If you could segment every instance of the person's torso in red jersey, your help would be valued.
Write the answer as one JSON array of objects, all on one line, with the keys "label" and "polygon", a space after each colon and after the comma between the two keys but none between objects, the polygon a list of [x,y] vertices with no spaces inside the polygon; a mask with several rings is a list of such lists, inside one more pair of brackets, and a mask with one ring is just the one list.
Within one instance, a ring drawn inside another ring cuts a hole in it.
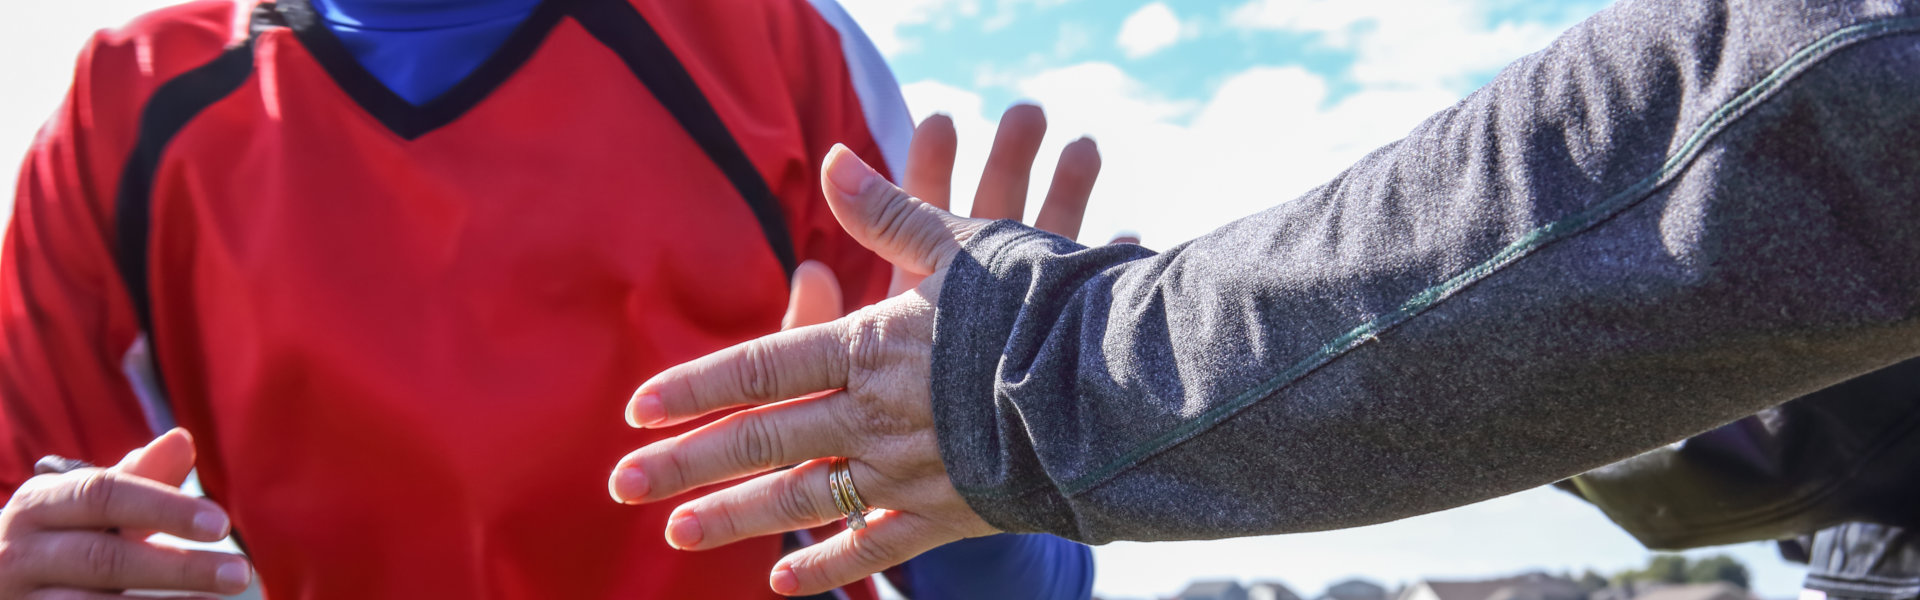
[{"label": "person's torso in red jersey", "polygon": [[[630,430],[620,418],[630,390],[657,370],[778,328],[793,260],[823,260],[840,276],[850,302],[874,301],[886,288],[886,267],[839,231],[819,194],[818,160],[832,143],[845,142],[873,162],[899,158],[907,123],[896,96],[863,99],[861,77],[887,77],[884,66],[849,64],[834,18],[805,0],[548,0],[488,61],[446,95],[421,107],[405,104],[354,64],[302,3],[286,1],[257,15],[247,3],[211,0],[165,10],[97,38],[83,57],[73,95],[30,156],[6,255],[9,313],[73,312],[10,322],[0,359],[7,376],[7,486],[17,485],[35,455],[58,452],[106,462],[148,438],[133,393],[118,375],[148,313],[161,387],[176,420],[197,436],[204,488],[230,510],[273,598],[763,598],[780,540],[769,538],[696,554],[669,550],[661,534],[670,503],[631,508],[609,500],[605,476],[619,456],[665,434]],[[743,154],[733,168],[700,129],[699,106],[708,106]],[[135,278],[115,269],[114,259],[144,263]]]}]

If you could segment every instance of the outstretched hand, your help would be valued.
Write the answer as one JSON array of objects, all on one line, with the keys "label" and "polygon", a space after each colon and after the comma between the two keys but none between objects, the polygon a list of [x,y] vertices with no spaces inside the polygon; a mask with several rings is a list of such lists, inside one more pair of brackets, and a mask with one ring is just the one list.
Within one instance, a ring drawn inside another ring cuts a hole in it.
[{"label": "outstretched hand", "polygon": [[[735,346],[663,372],[641,385],[628,406],[627,419],[637,427],[666,427],[721,410],[750,407],[688,433],[643,447],[621,460],[609,483],[615,498],[631,503],[657,502],[705,485],[756,475],[745,483],[685,502],[670,516],[666,539],[676,547],[693,550],[712,548],[747,538],[818,526],[843,518],[828,486],[829,457],[847,457],[858,495],[874,512],[865,529],[847,531],[781,559],[769,577],[772,590],[787,595],[813,594],[857,580],[951,541],[997,532],[971,510],[952,487],[940,458],[932,421],[929,388],[934,311],[944,270],[967,239],[995,219],[1021,217],[1030,170],[1044,130],[1044,118],[1036,107],[1014,107],[1003,120],[974,202],[973,218],[962,218],[945,211],[954,153],[950,123],[938,119],[923,124],[909,153],[906,183],[920,198],[892,185],[844,147],[836,146],[826,159],[823,187],[833,213],[852,237],[896,266],[896,296],[832,321],[792,329]],[[1100,162],[1093,143],[1084,139],[1067,145],[1038,221],[1040,228],[1075,236]],[[796,274],[795,297],[786,324],[801,325],[822,316],[823,297],[832,276],[823,269]]]}]

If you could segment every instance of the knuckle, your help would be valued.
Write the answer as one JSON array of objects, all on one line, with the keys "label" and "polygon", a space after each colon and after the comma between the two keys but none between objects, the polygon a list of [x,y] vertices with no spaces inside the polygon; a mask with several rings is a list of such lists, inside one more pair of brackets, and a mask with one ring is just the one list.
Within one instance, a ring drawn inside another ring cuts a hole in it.
[{"label": "knuckle", "polygon": [[716,540],[730,540],[742,533],[748,524],[742,520],[735,508],[725,503],[713,503],[691,511],[693,515],[699,519],[703,534],[700,544],[702,547],[716,543]]},{"label": "knuckle", "polygon": [[884,565],[889,565],[895,562],[896,552],[892,544],[882,540],[873,535],[860,535],[856,534],[850,538],[849,549],[849,555],[856,563],[869,567]]},{"label": "knuckle", "polygon": [[665,484],[655,483],[650,495],[657,495],[664,489],[668,488],[677,489],[692,482],[695,472],[686,457],[687,452],[684,442],[676,440],[668,452],[664,456],[667,466],[667,472],[671,474],[673,480]]},{"label": "knuckle", "polygon": [[776,466],[779,457],[780,443],[778,434],[763,416],[751,413],[744,413],[737,417],[733,435],[734,443],[729,445],[731,457],[737,465],[749,469],[764,469]]},{"label": "knuckle", "polygon": [[846,339],[849,388],[854,386],[869,387],[863,384],[870,383],[885,363],[887,335],[889,320],[885,313],[870,306],[860,310],[857,317],[845,333]]},{"label": "knuckle", "polygon": [[788,482],[781,493],[777,493],[773,499],[775,512],[779,517],[790,523],[811,523],[821,520],[825,512],[817,508],[812,496],[806,488],[805,481],[809,481],[813,478],[792,477]]},{"label": "knuckle", "polygon": [[129,566],[127,562],[129,558],[124,545],[116,538],[105,536],[91,536],[80,543],[78,551],[80,564],[86,571],[105,581],[117,580],[126,573]]},{"label": "knuckle", "polygon": [[101,469],[92,469],[80,478],[69,488],[70,500],[82,507],[90,514],[105,515],[112,508],[115,501],[116,489],[115,480],[108,471]]},{"label": "knuckle", "polygon": [[777,389],[777,370],[775,364],[775,351],[765,343],[757,340],[745,346],[742,358],[737,364],[737,375],[742,393],[747,397],[753,399],[773,399]]}]

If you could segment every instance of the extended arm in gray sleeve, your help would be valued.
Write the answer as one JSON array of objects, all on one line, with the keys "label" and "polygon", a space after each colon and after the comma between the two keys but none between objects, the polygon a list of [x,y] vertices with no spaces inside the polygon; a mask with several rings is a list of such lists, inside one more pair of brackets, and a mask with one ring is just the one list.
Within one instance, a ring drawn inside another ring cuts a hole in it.
[{"label": "extended arm in gray sleeve", "polygon": [[[1016,224],[998,223],[971,240],[946,278],[937,313],[932,390],[941,450],[955,486],[982,517],[1004,530],[1048,532],[1083,541],[1192,539],[1330,529],[1384,522],[1518,491],[1630,456],[1920,353],[1920,1],[1628,0],[1581,24],[1549,48],[1506,69],[1493,83],[1312,192],[1160,254],[1130,246],[1087,249]],[[1204,198],[1168,198],[1169,211]]]}]

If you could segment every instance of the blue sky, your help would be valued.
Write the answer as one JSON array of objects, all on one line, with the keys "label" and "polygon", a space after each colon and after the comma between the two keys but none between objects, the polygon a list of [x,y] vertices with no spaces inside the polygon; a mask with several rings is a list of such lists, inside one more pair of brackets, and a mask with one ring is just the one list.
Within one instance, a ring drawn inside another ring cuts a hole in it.
[{"label": "blue sky", "polygon": [[[915,115],[950,112],[960,124],[963,143],[986,144],[999,110],[1019,99],[1046,105],[1055,125],[1054,148],[1084,133],[1100,140],[1109,167],[1083,233],[1091,240],[1123,231],[1140,231],[1150,246],[1165,246],[1192,238],[1232,219],[1288,199],[1330,178],[1367,151],[1398,138],[1425,116],[1460,99],[1514,59],[1543,47],[1564,28],[1604,6],[1601,1],[1529,2],[1518,0],[1178,0],[843,0],[893,65]],[[960,174],[975,174],[983,156],[962,150]],[[1035,190],[1047,180],[1043,168]]]},{"label": "blue sky", "polygon": [[[1558,31],[1605,6],[1596,0],[1192,0],[841,0],[889,57],[915,115],[949,112],[960,129],[963,150],[956,185],[976,178],[997,114],[1020,98],[1043,103],[1054,126],[1045,150],[1049,156],[1078,135],[1091,134],[1102,144],[1106,167],[1081,237],[1097,243],[1122,230],[1140,232],[1149,246],[1166,247],[1305,192],[1373,148],[1398,138],[1425,116],[1458,100],[1515,58],[1544,46]],[[1644,562],[1646,552],[1589,507],[1551,490],[1535,490],[1443,513],[1356,530],[1224,541],[1110,545],[1099,548],[1098,591],[1112,598],[1148,598],[1170,595],[1192,577],[1277,578],[1310,595],[1341,578],[1358,574],[1392,585],[1423,577],[1486,577],[1537,568],[1615,570]],[[0,11],[0,70],[9,85],[0,98],[0,163],[12,167],[65,88],[75,52],[88,33],[165,4],[167,0],[8,1]],[[1755,569],[1759,591],[1769,598],[1792,597],[1800,576],[1765,544],[1729,548]],[[1044,163],[1034,177],[1037,198],[1052,170]]]},{"label": "blue sky", "polygon": [[[905,43],[890,56],[893,68],[904,81],[930,79],[976,89],[990,105],[1002,105],[1020,98],[1010,86],[982,75],[1030,72],[1049,66],[1095,61],[1119,64],[1151,88],[1174,100],[1204,101],[1229,75],[1249,67],[1264,65],[1298,65],[1335,82],[1335,93],[1327,99],[1334,102],[1362,87],[1351,75],[1358,49],[1329,44],[1327,32],[1284,28],[1255,28],[1234,24],[1234,13],[1248,4],[1245,0],[1204,0],[1151,3],[1099,0],[1045,2],[953,3],[953,9],[929,21],[903,24],[893,29]],[[1489,2],[1487,10],[1470,15],[1477,24],[1490,28],[1503,23],[1565,23],[1581,18],[1606,3],[1589,0],[1563,2]],[[1152,4],[1160,4],[1179,21],[1177,41],[1150,54],[1131,56],[1118,40],[1126,19]],[[1464,92],[1490,78],[1495,69],[1482,69],[1450,87]],[[1356,22],[1355,30],[1374,26]]]}]

